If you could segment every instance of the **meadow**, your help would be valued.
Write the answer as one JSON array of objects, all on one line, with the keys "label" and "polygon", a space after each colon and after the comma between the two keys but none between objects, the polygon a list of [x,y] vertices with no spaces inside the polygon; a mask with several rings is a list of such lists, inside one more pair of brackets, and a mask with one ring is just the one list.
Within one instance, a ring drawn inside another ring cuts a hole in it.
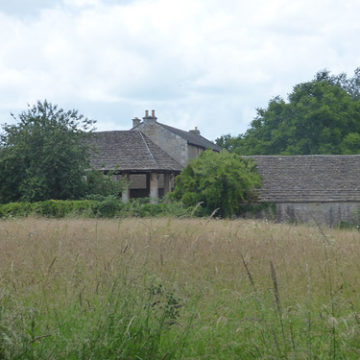
[{"label": "meadow", "polygon": [[356,230],[343,230],[269,223],[251,220],[181,219],[60,219],[25,218],[0,221],[0,359],[275,359],[360,359],[360,233]]}]

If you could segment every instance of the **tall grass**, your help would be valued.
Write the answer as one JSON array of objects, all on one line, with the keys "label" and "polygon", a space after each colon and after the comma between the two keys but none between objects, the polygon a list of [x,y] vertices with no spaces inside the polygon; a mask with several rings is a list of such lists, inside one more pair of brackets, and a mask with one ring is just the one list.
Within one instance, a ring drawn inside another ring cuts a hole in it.
[{"label": "tall grass", "polygon": [[0,359],[272,359],[358,359],[360,355],[360,235],[358,231],[322,230],[312,227],[271,224],[257,221],[198,219],[169,219],[67,220],[28,219],[0,221]]}]

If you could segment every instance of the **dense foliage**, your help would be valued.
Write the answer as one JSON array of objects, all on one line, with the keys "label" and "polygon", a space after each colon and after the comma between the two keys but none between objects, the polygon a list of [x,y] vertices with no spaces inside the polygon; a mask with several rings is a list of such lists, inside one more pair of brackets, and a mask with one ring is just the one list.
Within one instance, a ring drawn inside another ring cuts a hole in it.
[{"label": "dense foliage", "polygon": [[15,124],[5,124],[0,139],[0,202],[5,202],[21,200],[36,201],[47,199],[69,199],[79,197],[84,191],[84,171],[88,167],[89,148],[84,140],[85,136],[89,134],[86,130],[92,130],[94,121],[85,118],[75,110],[65,111],[46,101],[38,103],[13,118],[19,122]]},{"label": "dense foliage", "polygon": [[254,189],[261,186],[261,182],[260,177],[256,170],[255,165],[251,160],[244,159],[235,154],[232,154],[225,150],[219,153],[207,150],[189,164],[176,179],[176,186],[174,191],[172,197],[183,202],[187,206],[193,206],[200,202],[205,213],[209,214],[217,209],[219,214],[226,217],[240,214],[244,209],[244,204],[248,204],[255,199]]},{"label": "dense foliage", "polygon": [[296,85],[286,101],[280,97],[273,98],[266,109],[258,109],[256,118],[252,121],[250,129],[244,134],[234,137],[227,135],[217,138],[217,144],[231,151],[246,155],[262,154],[266,155],[275,154],[353,154],[360,153],[360,69],[358,67],[353,78],[348,79],[344,73],[337,76],[331,76],[328,71],[319,72],[313,81]]},{"label": "dense foliage", "polygon": [[93,196],[93,199],[79,200],[49,200],[37,202],[15,202],[4,204],[0,204],[0,219],[25,217],[29,216],[53,218],[74,217],[97,218],[132,217],[143,217],[182,216],[180,217],[194,215],[195,211],[191,208],[185,208],[183,204],[179,202],[170,202],[166,201],[155,204],[149,203],[149,198],[139,199],[133,199],[127,203],[120,202],[117,197],[111,196],[104,197],[100,196]]}]

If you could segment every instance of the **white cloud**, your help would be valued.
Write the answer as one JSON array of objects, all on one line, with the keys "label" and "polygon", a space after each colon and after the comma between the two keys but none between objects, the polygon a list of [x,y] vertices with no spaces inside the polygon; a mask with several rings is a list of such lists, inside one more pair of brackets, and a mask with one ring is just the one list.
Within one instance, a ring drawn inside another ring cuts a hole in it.
[{"label": "white cloud", "polygon": [[73,7],[78,7],[91,6],[95,6],[100,4],[100,1],[98,0],[63,0],[63,1],[66,6]]},{"label": "white cloud", "polygon": [[360,4],[354,0],[342,2],[327,0],[292,2],[281,0],[256,0],[249,2],[234,0],[221,1],[217,0],[138,0],[132,1],[65,0],[55,2],[52,9],[40,2],[36,17],[26,18],[3,12],[0,4],[0,114],[24,108],[26,103],[46,98],[62,106],[79,107],[86,113],[88,107],[99,122],[98,127],[124,128],[130,124],[130,118],[120,119],[125,114],[140,115],[145,108],[158,108],[159,120],[187,128],[197,125],[211,138],[230,132],[236,134],[245,130],[255,113],[255,108],[266,104],[271,97],[279,94],[285,96],[297,82],[310,80],[318,70],[325,68],[338,72],[352,72],[360,63],[360,56],[355,45],[359,34],[358,15]]}]

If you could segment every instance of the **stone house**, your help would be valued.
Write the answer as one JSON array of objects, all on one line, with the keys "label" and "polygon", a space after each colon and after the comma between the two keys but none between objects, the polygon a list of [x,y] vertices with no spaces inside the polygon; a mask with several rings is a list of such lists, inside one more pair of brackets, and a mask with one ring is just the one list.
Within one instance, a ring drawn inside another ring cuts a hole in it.
[{"label": "stone house", "polygon": [[132,130],[140,131],[151,139],[156,144],[166,152],[184,167],[192,159],[198,156],[203,151],[207,149],[211,149],[215,151],[220,152],[222,148],[200,135],[200,132],[196,126],[194,130],[184,131],[158,122],[153,109],[150,116],[148,111],[145,112],[145,116],[142,121],[137,118],[133,118],[133,126]]},{"label": "stone house", "polygon": [[131,130],[125,131],[112,131],[96,132],[89,142],[97,149],[93,154],[91,160],[92,167],[106,173],[111,171],[116,179],[125,179],[129,186],[122,193],[123,202],[133,197],[150,197],[151,202],[156,202],[159,197],[172,190],[174,186],[174,179],[186,165],[192,159],[199,155],[202,151],[209,149],[220,151],[220,147],[203,137],[197,128],[194,130],[184,131],[158,122],[153,110],[150,117],[147,110],[142,122],[139,118],[133,119],[133,126]]},{"label": "stone house", "polygon": [[309,155],[307,156],[251,156],[257,165],[258,170],[262,178],[262,188],[259,192],[259,198],[261,202],[274,204],[272,213],[264,214],[277,221],[304,222],[310,222],[335,226],[342,222],[349,223],[359,223],[360,199],[360,155]]}]

